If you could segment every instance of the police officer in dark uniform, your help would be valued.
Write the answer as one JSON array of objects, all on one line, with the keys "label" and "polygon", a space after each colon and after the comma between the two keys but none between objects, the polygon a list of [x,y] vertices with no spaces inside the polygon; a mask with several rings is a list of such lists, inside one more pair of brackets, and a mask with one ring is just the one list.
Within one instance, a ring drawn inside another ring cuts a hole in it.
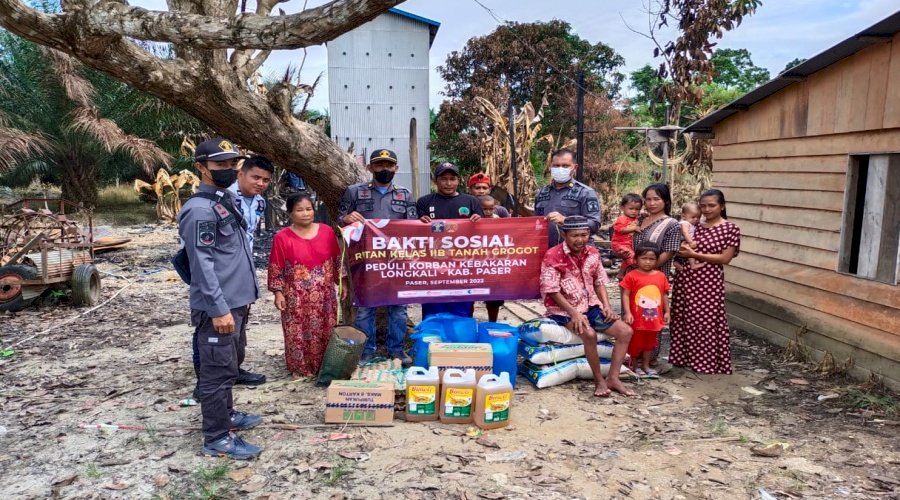
[{"label": "police officer in dark uniform", "polygon": [[599,231],[601,217],[599,199],[595,191],[588,186],[573,179],[579,166],[575,162],[575,153],[568,149],[560,149],[551,155],[551,172],[552,182],[540,190],[536,196],[534,212],[536,216],[543,216],[550,222],[549,233],[549,248],[556,246],[563,240],[563,234],[559,227],[567,216],[580,215],[587,218],[591,234],[595,234]]},{"label": "police officer in dark uniform", "polygon": [[200,193],[210,193],[204,196],[192,196],[184,205],[179,214],[179,235],[190,265],[190,293],[191,323],[196,327],[200,358],[198,381],[204,439],[203,454],[241,459],[258,457],[261,449],[244,441],[231,431],[253,428],[261,423],[260,417],[233,410],[232,388],[238,376],[238,334],[244,327],[249,306],[258,298],[259,294],[245,222],[235,207],[235,201],[228,189],[237,179],[237,160],[243,157],[229,141],[217,138],[200,143],[195,150],[195,165],[201,176]]},{"label": "police officer in dark uniform", "polygon": [[[376,149],[371,155],[367,168],[373,175],[373,179],[369,182],[351,185],[344,193],[338,211],[338,222],[344,226],[356,222],[363,222],[367,219],[417,219],[415,203],[409,190],[391,183],[398,169],[397,156],[393,151],[386,149]],[[407,312],[406,305],[387,305],[388,319],[387,351],[393,357],[399,359],[405,364],[412,364],[412,359],[402,350],[407,328]],[[376,308],[358,307],[355,326],[368,336],[361,363],[371,358],[376,349]]]}]

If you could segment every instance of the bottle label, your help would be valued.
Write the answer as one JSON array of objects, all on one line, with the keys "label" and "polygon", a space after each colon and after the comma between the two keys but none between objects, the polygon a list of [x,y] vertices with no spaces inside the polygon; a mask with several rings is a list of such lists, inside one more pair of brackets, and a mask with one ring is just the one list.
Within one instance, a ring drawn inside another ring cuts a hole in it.
[{"label": "bottle label", "polygon": [[511,397],[511,393],[505,391],[504,393],[490,394],[485,396],[485,405],[484,403],[485,412],[484,419],[485,423],[494,423],[507,421],[509,418],[509,412]]},{"label": "bottle label", "polygon": [[410,385],[407,389],[407,395],[408,413],[411,415],[432,415],[436,414],[436,397],[437,387],[432,385]]},{"label": "bottle label", "polygon": [[474,389],[470,388],[446,388],[445,399],[444,417],[469,417],[471,414],[471,410],[473,402]]}]

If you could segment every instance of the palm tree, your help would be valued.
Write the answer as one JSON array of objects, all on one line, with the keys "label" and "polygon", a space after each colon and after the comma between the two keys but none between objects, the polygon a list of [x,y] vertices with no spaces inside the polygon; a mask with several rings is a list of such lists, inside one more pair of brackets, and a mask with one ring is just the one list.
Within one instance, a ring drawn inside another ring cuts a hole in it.
[{"label": "palm tree", "polygon": [[173,156],[147,137],[162,139],[172,143],[171,150],[176,152],[181,136],[175,141],[173,134],[195,133],[206,128],[178,110],[95,71],[88,70],[66,54],[34,44],[0,30],[0,174],[6,184],[26,184],[36,177],[61,184],[64,198],[91,206],[96,204],[98,182],[103,177],[120,173],[132,177],[141,170],[151,177],[156,169],[172,165]]}]

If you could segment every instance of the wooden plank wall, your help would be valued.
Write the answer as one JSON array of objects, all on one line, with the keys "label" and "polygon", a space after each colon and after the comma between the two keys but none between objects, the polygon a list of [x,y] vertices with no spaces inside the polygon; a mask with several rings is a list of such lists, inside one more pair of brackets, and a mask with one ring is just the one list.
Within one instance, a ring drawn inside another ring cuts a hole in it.
[{"label": "wooden plank wall", "polygon": [[815,349],[832,352],[838,358],[852,356],[863,373],[872,372],[882,375],[893,388],[900,388],[900,287],[837,273],[846,174],[851,154],[900,152],[900,33],[889,41],[872,46],[774,94],[718,124],[715,129],[713,184],[725,192],[729,217],[743,230],[741,252],[726,272],[729,311],[736,325],[787,340],[803,327],[810,332],[806,339]]},{"label": "wooden plank wall", "polygon": [[900,127],[900,32],[890,40],[873,45],[806,78],[753,105],[747,110],[725,119],[715,126],[716,145],[724,145],[797,137],[821,136],[868,130],[888,129]]}]

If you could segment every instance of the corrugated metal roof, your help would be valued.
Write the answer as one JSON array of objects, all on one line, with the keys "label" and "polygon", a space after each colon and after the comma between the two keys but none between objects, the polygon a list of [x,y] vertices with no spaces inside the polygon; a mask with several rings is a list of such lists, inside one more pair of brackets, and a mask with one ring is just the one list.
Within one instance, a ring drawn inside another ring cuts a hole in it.
[{"label": "corrugated metal roof", "polygon": [[437,32],[440,26],[439,22],[416,15],[396,8],[392,8],[387,11],[395,14],[417,21],[424,23],[429,27],[430,38],[429,43],[429,47],[432,45]]},{"label": "corrugated metal roof", "polygon": [[900,31],[900,10],[868,28],[812,57],[803,63],[785,70],[773,79],[742,96],[723,107],[709,114],[686,127],[685,132],[711,132],[713,126],[730,116],[770,96],[788,86],[841,60],[871,45],[886,41]]}]

